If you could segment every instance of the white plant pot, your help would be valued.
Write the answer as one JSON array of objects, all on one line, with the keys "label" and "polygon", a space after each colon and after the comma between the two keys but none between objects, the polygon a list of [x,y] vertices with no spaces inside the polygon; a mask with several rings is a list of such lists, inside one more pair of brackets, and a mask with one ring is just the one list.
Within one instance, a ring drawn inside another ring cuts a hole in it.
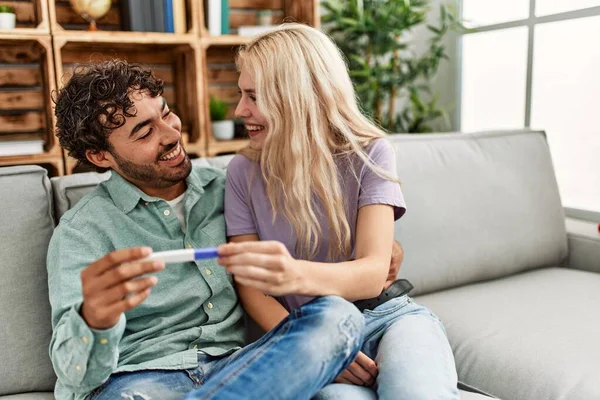
[{"label": "white plant pot", "polygon": [[16,15],[13,13],[0,13],[0,30],[5,29],[5,30],[14,29],[16,24]]},{"label": "white plant pot", "polygon": [[215,139],[221,141],[228,140],[232,140],[234,136],[234,120],[225,120],[221,121],[212,122],[212,132]]}]

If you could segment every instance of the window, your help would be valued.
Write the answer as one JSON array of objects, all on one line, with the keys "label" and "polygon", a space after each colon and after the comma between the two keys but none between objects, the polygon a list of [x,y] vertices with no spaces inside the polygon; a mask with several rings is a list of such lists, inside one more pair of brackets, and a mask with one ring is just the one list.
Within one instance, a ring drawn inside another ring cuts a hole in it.
[{"label": "window", "polygon": [[600,124],[595,120],[600,111],[600,47],[593,44],[600,35],[600,0],[462,0],[462,17],[474,30],[461,36],[460,130],[464,132],[527,127],[546,131],[563,203],[566,208],[600,213]]}]

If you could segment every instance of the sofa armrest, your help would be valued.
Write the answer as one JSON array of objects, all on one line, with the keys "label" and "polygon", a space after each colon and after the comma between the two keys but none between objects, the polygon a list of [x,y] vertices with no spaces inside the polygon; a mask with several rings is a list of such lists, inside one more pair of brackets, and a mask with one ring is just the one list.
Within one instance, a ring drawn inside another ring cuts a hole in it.
[{"label": "sofa armrest", "polygon": [[568,267],[583,270],[591,271],[600,273],[600,234],[597,223],[589,222],[570,218],[566,218],[566,225],[568,238],[569,258]]}]

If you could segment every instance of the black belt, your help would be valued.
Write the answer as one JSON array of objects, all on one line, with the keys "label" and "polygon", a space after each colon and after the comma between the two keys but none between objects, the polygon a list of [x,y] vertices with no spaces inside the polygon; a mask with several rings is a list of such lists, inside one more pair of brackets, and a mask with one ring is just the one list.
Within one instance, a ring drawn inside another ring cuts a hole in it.
[{"label": "black belt", "polygon": [[409,281],[405,279],[399,279],[395,281],[384,291],[377,297],[373,298],[355,301],[354,304],[361,312],[365,309],[374,310],[378,306],[394,298],[402,296],[409,293],[413,289],[413,285]]}]

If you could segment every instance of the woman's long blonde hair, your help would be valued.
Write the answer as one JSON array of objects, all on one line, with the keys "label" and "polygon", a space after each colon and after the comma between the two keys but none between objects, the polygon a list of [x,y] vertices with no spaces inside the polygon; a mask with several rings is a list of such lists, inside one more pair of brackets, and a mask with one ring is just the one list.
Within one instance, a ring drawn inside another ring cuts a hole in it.
[{"label": "woman's long blonde hair", "polygon": [[[374,165],[365,152],[364,147],[374,139],[387,135],[361,113],[343,55],[330,38],[315,28],[295,23],[282,25],[275,30],[262,34],[240,49],[236,59],[237,69],[243,69],[254,78],[258,109],[267,122],[268,130],[262,150],[243,149],[242,154],[259,163],[275,219],[278,212],[282,211],[291,224],[297,236],[296,253],[302,258],[313,259],[319,251],[319,239],[323,232],[321,225],[326,217],[329,228],[329,246],[328,259],[336,260],[350,256],[352,252],[351,233],[345,210],[343,193],[336,163],[336,158],[356,154],[379,175],[392,180],[396,179]],[[320,215],[315,206],[320,203],[326,215]]]}]

